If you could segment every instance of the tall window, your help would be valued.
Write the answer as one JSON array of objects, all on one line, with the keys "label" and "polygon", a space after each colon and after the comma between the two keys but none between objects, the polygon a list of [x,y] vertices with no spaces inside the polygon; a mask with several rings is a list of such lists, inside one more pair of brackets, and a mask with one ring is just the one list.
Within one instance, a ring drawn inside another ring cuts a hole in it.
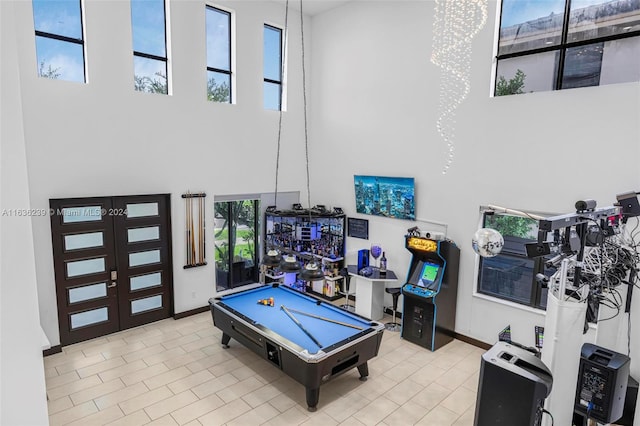
[{"label": "tall window", "polygon": [[500,254],[494,257],[480,258],[480,266],[477,290],[480,293],[541,309],[546,309],[547,291],[535,279],[536,274],[542,273],[550,277],[555,270],[544,269],[545,257],[533,258],[527,258],[525,244],[537,241],[537,221],[531,219],[496,213],[497,214],[485,214],[483,218],[483,227],[497,229],[504,237],[504,246]]},{"label": "tall window", "polygon": [[168,79],[165,4],[164,0],[131,0],[131,9],[134,64],[134,90],[151,93],[168,94]]},{"label": "tall window", "polygon": [[502,0],[498,48],[495,96],[504,95],[640,81],[640,0]]},{"label": "tall window", "polygon": [[214,225],[216,274],[216,282],[217,290],[222,291],[246,284],[258,282],[258,252],[259,208],[260,204],[259,200],[241,200],[237,201],[214,202],[215,221]]},{"label": "tall window", "polygon": [[207,99],[214,102],[231,103],[232,72],[231,67],[231,13],[210,6],[206,6],[206,37],[207,59]]},{"label": "tall window", "polygon": [[38,75],[41,77],[79,82],[85,82],[85,68],[82,14],[81,9],[82,5],[80,0],[33,0],[33,10],[35,29],[36,49],[38,68]]},{"label": "tall window", "polygon": [[263,71],[264,75],[264,82],[263,86],[264,98],[264,109],[280,110],[282,107],[282,47],[282,30],[278,28],[264,24],[264,47],[263,51],[264,59]]}]

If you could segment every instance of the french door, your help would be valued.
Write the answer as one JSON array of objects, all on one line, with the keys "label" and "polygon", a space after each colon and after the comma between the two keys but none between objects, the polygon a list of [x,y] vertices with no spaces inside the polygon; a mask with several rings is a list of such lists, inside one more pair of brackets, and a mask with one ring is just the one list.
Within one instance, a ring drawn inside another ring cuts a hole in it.
[{"label": "french door", "polygon": [[241,200],[237,201],[218,201],[214,203],[215,220],[214,225],[214,241],[216,268],[216,281],[217,291],[222,291],[248,284],[258,282],[258,256],[259,200]]},{"label": "french door", "polygon": [[168,194],[154,195],[62,199],[50,199],[53,252],[61,346],[67,345],[166,318],[173,313],[170,216],[170,199]]}]

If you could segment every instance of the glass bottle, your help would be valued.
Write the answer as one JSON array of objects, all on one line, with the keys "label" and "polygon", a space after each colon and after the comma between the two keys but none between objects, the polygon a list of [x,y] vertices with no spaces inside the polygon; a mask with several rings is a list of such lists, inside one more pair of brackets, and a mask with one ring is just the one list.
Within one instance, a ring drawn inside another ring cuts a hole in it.
[{"label": "glass bottle", "polygon": [[380,259],[380,265],[379,269],[380,273],[386,273],[387,267],[387,259],[385,253],[384,251]]}]

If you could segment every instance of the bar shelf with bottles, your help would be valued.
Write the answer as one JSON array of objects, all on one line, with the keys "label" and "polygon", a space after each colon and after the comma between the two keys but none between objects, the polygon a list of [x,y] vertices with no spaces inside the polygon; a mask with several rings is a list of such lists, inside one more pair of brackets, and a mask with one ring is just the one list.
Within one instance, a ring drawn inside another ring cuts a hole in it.
[{"label": "bar shelf with bottles", "polygon": [[322,283],[317,282],[307,283],[301,286],[298,282],[291,286],[298,288],[306,288],[306,290],[330,300],[335,300],[341,297],[338,292],[342,285],[343,277],[338,273],[344,266],[345,240],[345,225],[346,215],[339,209],[328,210],[323,206],[316,206],[311,209],[303,209],[295,205],[289,210],[277,210],[272,207],[267,208],[265,215],[265,250],[275,248],[283,254],[293,254],[303,265],[313,258],[321,265],[325,278]]}]

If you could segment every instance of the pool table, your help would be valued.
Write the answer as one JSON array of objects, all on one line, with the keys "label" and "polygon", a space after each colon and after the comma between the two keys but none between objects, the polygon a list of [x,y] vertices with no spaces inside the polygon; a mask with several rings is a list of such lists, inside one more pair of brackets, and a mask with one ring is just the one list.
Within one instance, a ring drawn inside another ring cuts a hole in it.
[{"label": "pool table", "polygon": [[[361,380],[366,380],[368,373],[367,361],[378,354],[384,328],[383,324],[365,318],[280,284],[274,283],[208,300],[214,325],[223,331],[222,343],[225,348],[233,338],[272,363],[294,379],[305,386],[308,411],[315,411],[318,402],[320,385],[354,367],[358,369]],[[258,302],[273,299],[273,305]]]}]

